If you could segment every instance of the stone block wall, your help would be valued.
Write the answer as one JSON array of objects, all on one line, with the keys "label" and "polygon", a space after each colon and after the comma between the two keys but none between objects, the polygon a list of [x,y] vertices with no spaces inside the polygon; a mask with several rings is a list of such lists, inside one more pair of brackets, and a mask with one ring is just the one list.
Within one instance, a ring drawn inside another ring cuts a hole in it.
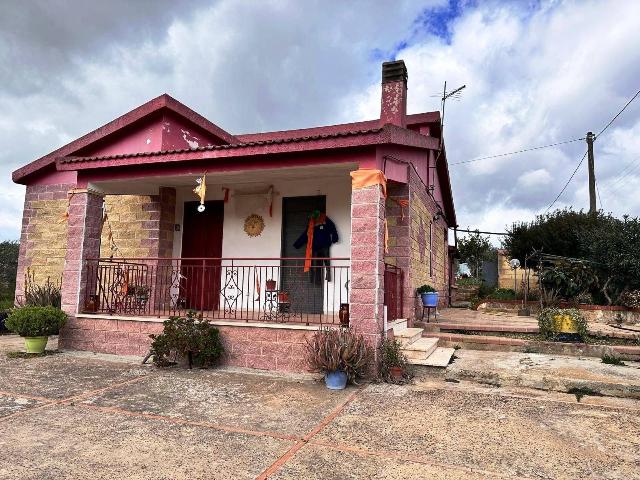
[{"label": "stone block wall", "polygon": [[[289,372],[306,372],[307,368],[304,358],[304,347],[306,340],[313,335],[314,331],[297,329],[221,325],[217,327],[220,331],[227,353],[224,361],[225,365]],[[122,355],[144,356],[148,353],[151,343],[150,334],[160,334],[163,329],[162,323],[155,318],[147,321],[131,320],[83,318],[70,317],[60,336],[60,347],[66,349],[81,350]]]},{"label": "stone block wall", "polygon": [[[523,283],[526,279],[526,272],[524,268],[519,268],[514,271],[509,264],[510,259],[507,256],[504,250],[498,250],[498,287],[501,288],[514,289],[514,285],[517,292],[522,291]],[[531,290],[538,288],[538,277],[534,274],[533,270],[529,269],[529,286]],[[525,260],[521,259],[521,263],[523,264]]]},{"label": "stone block wall", "polygon": [[54,282],[60,281],[63,272],[67,242],[67,222],[65,216],[68,204],[68,192],[76,186],[64,183],[54,185],[31,185],[26,188],[22,225],[16,286],[16,296],[21,297],[24,292],[24,277],[28,268],[33,275],[34,281],[39,284],[43,283],[49,278]]},{"label": "stone block wall", "polygon": [[435,200],[427,191],[420,178],[414,170],[410,169],[408,186],[410,198],[409,214],[410,236],[409,243],[410,255],[409,270],[411,289],[411,294],[417,315],[421,313],[420,302],[415,293],[415,289],[421,285],[428,284],[437,289],[440,294],[440,305],[445,307],[448,303],[449,290],[448,253],[448,227],[443,217],[433,220],[439,211]]},{"label": "stone block wall", "polygon": [[[158,195],[145,196],[137,195],[105,195],[105,206],[108,220],[103,227],[100,257],[118,256],[129,258],[170,257],[172,252],[175,218],[176,191],[172,188],[161,188]],[[112,252],[108,236],[110,231],[117,248],[117,252]]]}]

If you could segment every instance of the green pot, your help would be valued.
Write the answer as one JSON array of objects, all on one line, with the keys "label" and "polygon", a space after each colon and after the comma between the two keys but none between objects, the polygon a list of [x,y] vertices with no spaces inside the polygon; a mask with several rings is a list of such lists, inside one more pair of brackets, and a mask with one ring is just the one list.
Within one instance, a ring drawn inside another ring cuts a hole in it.
[{"label": "green pot", "polygon": [[24,337],[25,341],[26,351],[28,353],[40,354],[44,352],[48,341],[48,336],[38,336],[36,337]]}]

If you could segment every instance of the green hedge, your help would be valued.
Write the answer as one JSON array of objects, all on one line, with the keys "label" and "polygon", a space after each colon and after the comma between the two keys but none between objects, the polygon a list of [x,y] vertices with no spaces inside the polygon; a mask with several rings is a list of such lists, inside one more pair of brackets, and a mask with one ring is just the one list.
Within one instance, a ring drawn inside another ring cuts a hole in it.
[{"label": "green hedge", "polygon": [[62,310],[51,306],[42,307],[36,306],[25,306],[12,310],[5,322],[6,328],[24,337],[48,336],[58,334],[60,329],[66,324],[67,316]]}]

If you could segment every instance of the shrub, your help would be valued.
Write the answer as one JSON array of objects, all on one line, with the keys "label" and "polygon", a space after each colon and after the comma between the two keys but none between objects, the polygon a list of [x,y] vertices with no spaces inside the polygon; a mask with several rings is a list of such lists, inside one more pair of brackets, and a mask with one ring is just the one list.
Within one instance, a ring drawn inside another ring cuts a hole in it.
[{"label": "shrub", "polygon": [[640,290],[633,290],[631,291],[627,291],[621,294],[619,301],[620,304],[628,308],[640,308]]},{"label": "shrub", "polygon": [[151,347],[154,354],[154,363],[159,366],[165,366],[175,363],[177,357],[187,357],[189,368],[194,365],[202,367],[214,366],[221,358],[224,353],[224,346],[220,337],[219,330],[204,320],[196,318],[195,312],[189,311],[186,317],[171,317],[163,323],[163,334],[149,336],[153,339]]},{"label": "shrub", "polygon": [[345,372],[349,381],[355,383],[366,375],[371,356],[370,349],[367,345],[363,335],[355,333],[352,329],[338,329],[323,328],[315,333],[307,342],[305,346],[306,360],[308,365],[312,371],[322,373],[341,371]]},{"label": "shrub", "polygon": [[389,383],[395,383],[398,381],[391,375],[390,371],[392,367],[397,367],[402,369],[403,373],[403,380],[410,378],[410,373],[408,370],[409,367],[407,358],[401,350],[402,346],[400,342],[393,338],[385,338],[381,343],[379,349],[379,357],[378,374],[380,379]]},{"label": "shrub", "polygon": [[25,287],[23,305],[30,306],[51,306],[59,308],[61,307],[61,282],[52,282],[49,276],[43,285],[36,284],[34,278],[34,273],[28,269],[25,275]]},{"label": "shrub", "polygon": [[426,293],[432,293],[437,291],[434,287],[425,284],[417,288],[417,290],[416,290],[418,295]]},{"label": "shrub", "polygon": [[66,324],[67,315],[61,310],[52,306],[24,306],[12,310],[5,322],[6,327],[10,330],[24,337],[48,336],[58,334],[60,329]]},{"label": "shrub", "polygon": [[496,300],[514,300],[516,297],[516,293],[513,289],[507,288],[498,288],[490,294],[490,298]]},{"label": "shrub", "polygon": [[460,286],[475,286],[480,285],[482,284],[482,280],[477,278],[471,277],[463,277],[456,280],[456,284]]},{"label": "shrub", "polygon": [[559,329],[559,325],[555,318],[559,316],[570,316],[579,335],[583,341],[586,341],[588,332],[588,325],[584,316],[576,309],[544,308],[538,313],[538,321],[540,332],[546,338],[554,340],[562,333]]}]

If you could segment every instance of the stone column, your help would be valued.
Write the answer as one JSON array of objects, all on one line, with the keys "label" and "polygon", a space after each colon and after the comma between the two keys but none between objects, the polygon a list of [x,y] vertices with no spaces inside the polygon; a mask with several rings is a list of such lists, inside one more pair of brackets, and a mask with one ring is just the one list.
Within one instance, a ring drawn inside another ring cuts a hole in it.
[{"label": "stone column", "polygon": [[384,233],[385,201],[380,184],[364,188],[352,190],[351,207],[351,272],[350,295],[350,324],[356,331],[365,335],[373,348],[377,347],[382,339],[384,326],[384,314],[383,310],[384,292]]},{"label": "stone column", "polygon": [[77,313],[83,308],[88,278],[86,263],[86,258],[98,258],[100,254],[100,242],[103,196],[94,192],[86,189],[77,189],[72,191],[69,206],[69,215],[67,221],[67,245],[63,275],[62,296],[62,309],[71,316]]}]

